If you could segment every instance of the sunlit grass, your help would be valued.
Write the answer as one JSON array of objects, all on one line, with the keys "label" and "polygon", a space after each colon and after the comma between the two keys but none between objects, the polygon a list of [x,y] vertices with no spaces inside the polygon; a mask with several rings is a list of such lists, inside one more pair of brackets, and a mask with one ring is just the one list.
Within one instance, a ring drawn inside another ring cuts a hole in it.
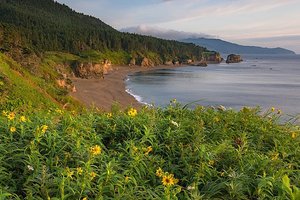
[{"label": "sunlit grass", "polygon": [[8,110],[1,111],[0,126],[0,198],[23,199],[157,199],[291,199],[299,199],[300,175],[299,171],[300,153],[300,134],[298,126],[290,124],[279,125],[277,122],[279,117],[278,111],[270,109],[267,113],[259,114],[257,109],[244,108],[240,111],[199,107],[193,110],[183,109],[178,103],[173,103],[165,109],[143,108],[140,112],[130,108],[124,112],[115,109],[110,113],[99,113],[95,111],[77,113],[55,109],[37,111],[33,110],[20,111]]}]

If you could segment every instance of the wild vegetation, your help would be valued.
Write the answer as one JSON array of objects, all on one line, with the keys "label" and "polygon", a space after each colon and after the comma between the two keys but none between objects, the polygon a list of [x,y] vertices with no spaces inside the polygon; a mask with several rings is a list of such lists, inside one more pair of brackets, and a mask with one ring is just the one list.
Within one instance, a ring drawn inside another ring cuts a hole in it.
[{"label": "wild vegetation", "polygon": [[16,57],[16,49],[23,54],[29,54],[33,52],[39,54],[44,51],[63,51],[75,54],[79,54],[83,51],[90,50],[96,50],[106,54],[107,51],[120,52],[126,52],[120,60],[126,59],[129,55],[133,58],[144,57],[151,53],[158,54],[161,61],[165,61],[175,59],[182,59],[186,57],[193,59],[200,59],[203,51],[207,51],[206,48],[200,47],[193,44],[184,43],[159,39],[151,37],[119,32],[100,20],[83,14],[77,13],[66,6],[58,3],[52,0],[1,0],[0,9],[0,50],[3,52],[12,52],[11,55]]},{"label": "wild vegetation", "polygon": [[111,113],[100,113],[96,111],[83,112],[79,113],[53,109],[36,111],[30,110],[21,111],[3,110],[0,119],[0,199],[291,199],[295,200],[300,198],[299,184],[300,180],[299,168],[300,164],[300,136],[299,127],[291,124],[277,125],[280,111],[274,110],[259,115],[257,109],[244,108],[239,111],[198,107],[193,110],[186,109],[173,101],[169,107],[162,109],[150,108],[146,107],[139,111],[132,108],[123,113],[114,107]]},{"label": "wild vegetation", "polygon": [[288,122],[284,124],[279,123],[281,112],[273,108],[265,114],[256,109],[244,108],[238,111],[198,106],[191,110],[173,100],[167,108],[155,108],[145,107],[139,111],[130,107],[124,112],[114,106],[109,114],[96,110],[84,110],[81,104],[68,96],[68,88],[58,86],[56,80],[63,80],[70,85],[69,80],[62,75],[71,73],[70,65],[74,62],[97,62],[108,58],[115,64],[127,64],[133,58],[148,57],[156,64],[173,59],[197,58],[210,54],[203,48],[187,44],[119,32],[95,18],[78,13],[51,0],[0,0],[0,80],[0,199],[161,199],[288,199],[295,200],[300,199],[300,172],[300,131],[299,126]]}]

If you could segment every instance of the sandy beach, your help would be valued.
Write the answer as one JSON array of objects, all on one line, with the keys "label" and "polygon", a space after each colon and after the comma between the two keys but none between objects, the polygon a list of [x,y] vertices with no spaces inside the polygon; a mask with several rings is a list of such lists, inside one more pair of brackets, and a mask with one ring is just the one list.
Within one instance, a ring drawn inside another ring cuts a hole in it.
[{"label": "sandy beach", "polygon": [[143,105],[138,102],[135,98],[126,92],[125,84],[125,80],[128,75],[136,72],[143,71],[158,69],[167,68],[174,68],[174,66],[168,66],[163,66],[149,67],[131,66],[133,67],[125,66],[113,66],[113,70],[103,77],[105,79],[84,79],[76,78],[72,79],[77,91],[71,94],[71,96],[83,103],[89,107],[96,107],[105,111],[110,111],[112,105],[117,104],[122,108],[126,108],[130,106],[135,108],[139,108]]}]

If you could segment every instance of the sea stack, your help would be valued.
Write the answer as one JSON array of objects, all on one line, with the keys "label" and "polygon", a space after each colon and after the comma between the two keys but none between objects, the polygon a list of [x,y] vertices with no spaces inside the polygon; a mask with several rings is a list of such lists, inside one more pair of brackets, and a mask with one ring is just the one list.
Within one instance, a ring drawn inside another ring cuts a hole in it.
[{"label": "sea stack", "polygon": [[227,64],[232,63],[238,63],[243,61],[240,55],[232,54],[231,54],[227,56],[226,64],[227,62]]}]

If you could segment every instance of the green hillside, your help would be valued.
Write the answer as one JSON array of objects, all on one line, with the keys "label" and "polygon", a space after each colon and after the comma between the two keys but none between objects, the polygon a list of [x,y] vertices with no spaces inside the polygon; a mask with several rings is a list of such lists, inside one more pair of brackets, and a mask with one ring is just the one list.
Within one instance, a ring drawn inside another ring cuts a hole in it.
[{"label": "green hillside", "polygon": [[191,58],[200,59],[202,52],[207,49],[191,44],[182,43],[174,41],[169,41],[150,37],[124,33],[119,32],[96,18],[75,12],[66,6],[60,4],[52,0],[1,0],[0,9],[0,48],[2,52],[8,52],[17,47],[22,47],[22,52],[25,53],[32,51],[39,53],[43,51],[64,51],[77,54],[86,50],[97,50],[103,52],[108,50],[113,51],[124,51],[134,57],[139,55],[143,56],[150,52],[156,53],[163,63],[164,60],[187,58]]}]

